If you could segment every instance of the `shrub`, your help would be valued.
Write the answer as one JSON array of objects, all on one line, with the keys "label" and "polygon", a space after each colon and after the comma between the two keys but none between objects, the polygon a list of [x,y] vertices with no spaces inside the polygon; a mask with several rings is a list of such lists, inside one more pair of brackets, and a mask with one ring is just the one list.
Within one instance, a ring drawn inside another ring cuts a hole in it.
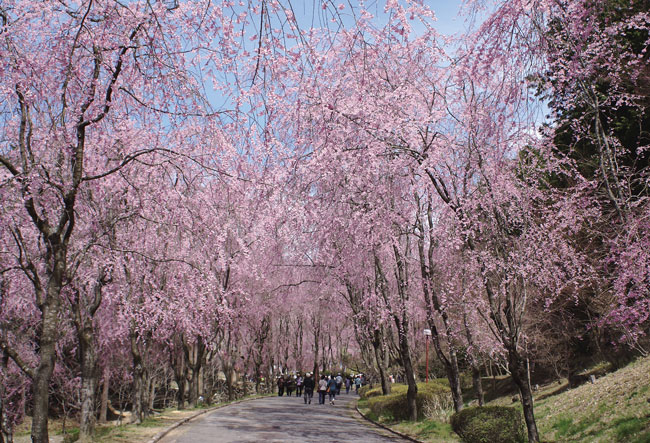
[{"label": "shrub", "polygon": [[[391,420],[408,420],[408,411],[406,394],[408,389],[406,385],[393,385],[391,394],[384,396],[381,395],[381,388],[378,395],[368,396],[368,406],[372,412],[379,416],[383,416]],[[450,391],[448,387],[435,383],[429,383],[427,384],[419,384],[416,399],[419,419],[436,415],[443,409],[447,409],[451,403]]]},{"label": "shrub", "polygon": [[451,416],[451,424],[452,428],[461,438],[463,442],[470,443],[517,443],[526,441],[526,437],[523,419],[521,413],[517,410],[513,408],[496,406],[488,407],[475,407],[467,408]]},{"label": "shrub", "polygon": [[365,399],[372,397],[378,396],[382,395],[382,391],[381,386],[377,387],[371,389],[371,385],[365,385],[367,386],[362,386],[359,390],[359,392],[360,398]]},{"label": "shrub", "polygon": [[[424,386],[422,393],[423,397],[421,405],[418,403],[419,415],[442,422],[449,422],[449,417],[453,412],[454,406],[450,388],[444,385],[430,383]],[[418,385],[419,393],[421,388]]]}]

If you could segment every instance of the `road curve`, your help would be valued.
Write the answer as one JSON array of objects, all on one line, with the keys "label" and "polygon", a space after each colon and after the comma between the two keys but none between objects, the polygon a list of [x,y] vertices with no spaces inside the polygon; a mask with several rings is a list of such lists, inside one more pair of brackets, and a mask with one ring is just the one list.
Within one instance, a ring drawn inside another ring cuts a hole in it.
[{"label": "road curve", "polygon": [[349,407],[349,403],[355,400],[357,396],[341,394],[334,405],[317,405],[317,396],[310,406],[304,404],[303,399],[295,397],[268,397],[227,406],[201,416],[175,429],[160,440],[161,443],[251,442],[353,442],[378,443],[407,441],[394,435],[379,429],[355,417]]}]

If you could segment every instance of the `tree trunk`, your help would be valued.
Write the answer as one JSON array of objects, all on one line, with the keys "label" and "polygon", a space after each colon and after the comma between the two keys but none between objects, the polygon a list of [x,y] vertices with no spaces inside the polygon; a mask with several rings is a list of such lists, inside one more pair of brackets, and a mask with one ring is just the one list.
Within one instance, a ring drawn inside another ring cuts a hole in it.
[{"label": "tree trunk", "polygon": [[133,325],[131,326],[130,336],[131,350],[133,362],[133,393],[132,421],[137,424],[143,423],[143,412],[144,376],[144,367],[142,357],[137,342],[137,334]]},{"label": "tree trunk", "polygon": [[[472,375],[474,392],[479,406],[484,406],[484,397],[479,362],[480,361],[478,357],[474,355],[470,355],[470,364],[472,368]],[[475,349],[473,337],[467,318],[467,313],[463,312],[463,320],[468,346]]]},{"label": "tree trunk", "polygon": [[313,367],[314,379],[317,384],[320,379],[318,360],[319,356],[320,344],[320,322],[317,322],[312,319],[312,324],[314,327],[314,362]]},{"label": "tree trunk", "polygon": [[[463,410],[463,401],[460,383],[460,371],[458,365],[457,352],[450,337],[452,332],[447,314],[440,302],[434,287],[434,262],[433,255],[435,242],[431,230],[429,234],[429,243],[426,253],[424,240],[426,231],[419,213],[416,224],[421,234],[418,240],[418,252],[420,260],[420,272],[422,280],[422,287],[426,308],[426,314],[427,322],[431,331],[431,336],[436,354],[444,366],[450,386],[455,412]],[[445,338],[449,353],[448,358],[444,353],[441,343],[442,338],[436,326],[434,311],[442,318],[446,333]],[[433,225],[431,206],[430,202],[427,207],[427,218],[429,226]],[[420,200],[416,193],[416,200],[420,208]]]},{"label": "tree trunk", "polygon": [[452,397],[454,405],[455,412],[460,412],[463,408],[463,400],[462,396],[461,383],[456,350],[452,347],[450,347],[449,355],[449,359],[444,362],[448,380],[449,380]]},{"label": "tree trunk", "polygon": [[198,389],[199,371],[195,367],[191,369],[191,376],[189,386],[189,403],[190,407],[196,407],[198,404],[199,393]]},{"label": "tree trunk", "polygon": [[[409,319],[406,308],[409,297],[408,280],[408,266],[397,245],[393,244],[393,249],[396,265],[395,272],[397,283],[397,287],[399,298],[399,308],[397,309],[393,306],[391,309],[398,336],[398,347],[403,366],[408,387],[407,392],[407,405],[409,420],[413,421],[417,421],[418,416],[417,403],[417,385],[415,379],[415,372],[412,363],[408,338],[409,323]],[[379,258],[375,254],[375,275],[376,287],[389,307],[391,305],[388,293],[388,287],[387,280],[383,271]],[[408,249],[408,237],[407,239],[406,249]]]},{"label": "tree trunk", "polygon": [[245,397],[249,395],[249,391],[248,372],[244,373],[242,381],[243,395]]},{"label": "tree trunk", "polygon": [[235,401],[235,395],[233,383],[234,376],[234,372],[233,365],[229,361],[224,367],[224,371],[226,379],[226,383],[228,395],[228,401]]},{"label": "tree trunk", "polygon": [[260,394],[260,389],[261,375],[262,377],[261,370],[261,363],[256,360],[255,363],[255,394],[258,395]]},{"label": "tree trunk", "polygon": [[484,406],[484,394],[482,384],[480,368],[473,366],[472,369],[473,386],[476,398],[479,406]]},{"label": "tree trunk", "polygon": [[88,326],[78,333],[78,338],[81,356],[81,404],[79,437],[80,441],[88,441],[92,440],[94,430],[95,418],[95,401],[97,381],[96,355],[92,331]]},{"label": "tree trunk", "polygon": [[180,410],[185,409],[185,399],[186,381],[187,371],[186,369],[181,373],[181,377],[176,379],[178,387],[177,394],[176,392],[177,408]]},{"label": "tree trunk", "polygon": [[178,389],[176,393],[177,408],[181,410],[185,408],[185,394],[188,369],[184,357],[184,352],[179,349],[179,347],[174,347],[171,356],[171,363],[174,374],[174,378],[177,384]]},{"label": "tree trunk", "polygon": [[60,286],[54,288],[51,284],[48,288],[48,300],[41,307],[42,319],[41,330],[38,336],[38,352],[40,359],[34,375],[33,384],[33,418],[31,432],[32,443],[49,443],[48,424],[49,392],[50,380],[55,367],[56,355],[56,338],[60,332],[58,328],[59,300]]},{"label": "tree trunk", "polygon": [[189,402],[191,407],[196,407],[198,403],[199,393],[199,382],[200,370],[202,365],[205,348],[202,337],[198,336],[195,343],[191,345],[189,345],[183,341],[183,346],[186,364],[191,372],[192,370],[189,389]]},{"label": "tree trunk", "polygon": [[535,443],[539,442],[539,435],[534,417],[533,406],[533,398],[528,377],[528,373],[524,361],[515,349],[508,349],[509,364],[512,377],[519,391],[528,434],[528,439],[529,443]]},{"label": "tree trunk", "polygon": [[228,394],[228,400],[231,401],[232,382],[231,378],[229,374],[230,373],[229,364],[226,360],[225,358],[221,358],[221,368],[224,374],[227,396]]},{"label": "tree trunk", "polygon": [[407,404],[409,420],[413,421],[417,421],[418,417],[417,404],[417,386],[415,378],[415,374],[411,360],[408,340],[406,335],[407,331],[399,331],[399,344],[400,354],[405,372],[405,377],[408,385],[407,396]]},{"label": "tree trunk", "polygon": [[373,347],[377,366],[379,373],[383,395],[388,395],[391,391],[391,385],[386,374],[386,371],[384,367],[384,361],[381,350],[381,344],[380,330],[376,329],[374,334],[374,338],[372,342]]},{"label": "tree trunk", "polygon": [[150,377],[150,384],[148,402],[148,411],[153,411],[154,407],[155,398],[156,390],[156,386],[155,377]]},{"label": "tree trunk", "polygon": [[[10,420],[5,402],[6,390],[4,380],[0,377],[0,443],[13,443],[13,426]],[[2,351],[0,361],[0,366],[1,372],[6,378],[8,374],[7,369],[9,357],[6,351]]]},{"label": "tree trunk", "polygon": [[110,380],[110,373],[108,367],[105,367],[103,373],[103,384],[101,397],[99,419],[99,423],[107,423],[108,400]]}]

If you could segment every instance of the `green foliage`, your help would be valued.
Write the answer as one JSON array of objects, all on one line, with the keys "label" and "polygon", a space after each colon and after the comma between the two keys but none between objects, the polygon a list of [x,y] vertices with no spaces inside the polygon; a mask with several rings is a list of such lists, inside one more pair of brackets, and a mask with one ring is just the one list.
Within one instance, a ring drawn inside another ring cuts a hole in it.
[{"label": "green foliage", "polygon": [[[368,399],[368,406],[372,412],[379,416],[382,416],[391,421],[408,420],[407,393],[408,387],[405,385],[393,385],[391,394],[385,396],[381,395],[381,387],[378,393],[373,389],[366,392],[365,394]],[[432,382],[419,384],[416,399],[419,419],[429,416],[431,412],[440,409],[446,409],[451,404],[450,391],[448,387],[435,383]]]},{"label": "green foliage", "polygon": [[571,429],[573,425],[573,419],[570,417],[561,417],[558,421],[554,423],[552,427],[557,431],[557,436],[564,436],[569,435],[573,433]]},{"label": "green foliage", "polygon": [[[650,442],[650,430],[647,430],[648,426],[648,419],[636,417],[626,417],[618,419],[613,423],[614,427],[614,434],[618,442],[630,442],[634,436],[638,437],[633,441],[643,441]],[[638,435],[646,430],[645,434]]]},{"label": "green foliage", "polygon": [[526,437],[524,423],[521,413],[517,410],[513,408],[497,406],[492,406],[488,407],[477,407],[467,408],[451,416],[451,424],[452,428],[461,438],[463,442],[472,443],[517,443],[526,441]]},{"label": "green foliage", "polygon": [[600,420],[596,415],[590,415],[576,421],[571,417],[563,417],[553,424],[552,428],[556,430],[556,435],[563,437],[574,437],[583,433]]},{"label": "green foliage", "polygon": [[404,434],[412,436],[421,441],[442,443],[445,442],[458,442],[458,438],[451,428],[450,424],[432,420],[423,420],[415,422],[401,422],[390,427]]},{"label": "green foliage", "polygon": [[362,399],[382,395],[382,392],[381,387],[370,388],[372,387],[368,385],[364,386],[362,386],[359,390],[359,394]]},{"label": "green foliage", "polygon": [[78,441],[80,432],[79,428],[72,428],[67,430],[63,437],[63,442],[66,443],[72,443]]}]

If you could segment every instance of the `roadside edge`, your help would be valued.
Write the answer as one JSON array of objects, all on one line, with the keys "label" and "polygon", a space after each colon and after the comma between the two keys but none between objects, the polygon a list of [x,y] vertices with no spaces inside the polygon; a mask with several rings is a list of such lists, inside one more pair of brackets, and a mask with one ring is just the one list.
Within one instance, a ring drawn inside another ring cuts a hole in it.
[{"label": "roadside edge", "polygon": [[357,404],[355,404],[354,408],[359,415],[367,421],[374,425],[390,432],[404,439],[417,443],[426,443],[408,435],[395,430],[387,426],[377,422],[371,419],[360,411]]},{"label": "roadside edge", "polygon": [[265,398],[267,396],[258,396],[250,398],[246,398],[223,404],[202,410],[190,416],[180,420],[161,431],[152,437],[147,443],[156,443],[169,433],[175,429],[200,416],[213,411],[229,406],[249,401]]}]

